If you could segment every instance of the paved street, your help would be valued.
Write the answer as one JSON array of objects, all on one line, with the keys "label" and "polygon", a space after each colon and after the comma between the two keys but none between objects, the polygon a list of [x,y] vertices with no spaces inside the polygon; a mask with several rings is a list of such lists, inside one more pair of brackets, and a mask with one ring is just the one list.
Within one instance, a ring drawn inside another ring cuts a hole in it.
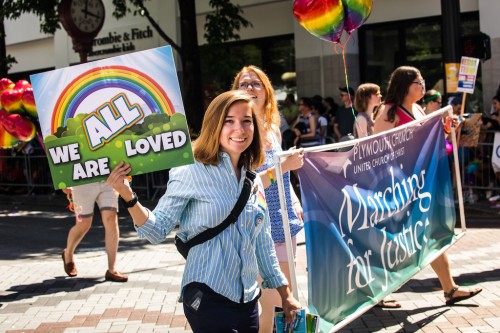
[{"label": "paved street", "polygon": [[[73,222],[73,217],[65,208],[66,200],[64,196],[57,195],[42,199],[36,198],[1,198],[0,209],[0,332],[191,332],[183,313],[181,304],[177,303],[184,261],[175,249],[171,239],[163,244],[154,246],[137,238],[129,219],[123,211],[120,215],[121,237],[118,268],[129,276],[129,282],[122,284],[104,281],[106,263],[102,225],[99,219],[76,253],[76,263],[79,274],[77,278],[65,277],[60,253],[64,247],[67,233]],[[484,289],[481,294],[454,307],[445,306],[436,276],[430,268],[426,268],[392,295],[402,304],[402,308],[390,311],[374,308],[344,328],[343,332],[500,332],[500,214],[484,204],[466,207],[468,234],[448,251],[454,275],[458,283],[479,285]],[[305,254],[305,244],[298,246],[297,276],[300,292],[300,302],[307,303],[307,282]]]}]

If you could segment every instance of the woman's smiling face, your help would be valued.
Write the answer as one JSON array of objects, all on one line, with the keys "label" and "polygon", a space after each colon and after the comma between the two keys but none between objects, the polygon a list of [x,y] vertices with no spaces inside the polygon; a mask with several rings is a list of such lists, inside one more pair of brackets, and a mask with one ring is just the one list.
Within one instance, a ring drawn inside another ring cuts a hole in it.
[{"label": "woman's smiling face", "polygon": [[241,154],[249,147],[252,142],[254,133],[254,127],[252,115],[252,110],[250,104],[246,102],[237,102],[230,107],[227,116],[225,117],[223,126],[220,135],[220,150],[229,154],[232,161],[238,161]]},{"label": "woman's smiling face", "polygon": [[256,105],[256,110],[263,110],[266,102],[266,90],[265,90],[262,82],[257,75],[253,72],[249,71],[242,74],[239,80],[239,89],[245,91],[254,98],[254,101]]}]

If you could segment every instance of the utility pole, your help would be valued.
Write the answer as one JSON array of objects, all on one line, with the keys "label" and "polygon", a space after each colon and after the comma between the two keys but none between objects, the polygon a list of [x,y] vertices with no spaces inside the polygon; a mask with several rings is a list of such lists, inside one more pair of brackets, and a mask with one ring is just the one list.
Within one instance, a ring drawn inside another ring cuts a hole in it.
[{"label": "utility pole", "polygon": [[460,0],[441,0],[442,26],[442,46],[443,60],[446,77],[444,84],[444,93],[447,94],[456,92],[458,80],[458,75],[460,66],[461,52],[461,30],[460,7]]}]

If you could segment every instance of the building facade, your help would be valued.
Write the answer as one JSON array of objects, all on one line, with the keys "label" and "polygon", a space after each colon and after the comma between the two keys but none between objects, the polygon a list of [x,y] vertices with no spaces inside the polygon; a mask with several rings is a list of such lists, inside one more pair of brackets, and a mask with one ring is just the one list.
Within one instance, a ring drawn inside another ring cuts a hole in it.
[{"label": "building facade", "polygon": [[[441,27],[441,1],[431,0],[374,0],[371,16],[363,25],[353,33],[346,45],[343,53],[339,45],[324,41],[310,34],[299,25],[292,13],[293,0],[232,0],[243,8],[243,15],[253,26],[239,30],[240,40],[226,44],[229,64],[234,67],[234,74],[243,65],[254,64],[266,69],[278,91],[296,90],[298,96],[333,96],[337,101],[338,87],[346,85],[346,81],[354,88],[363,82],[374,82],[384,86],[391,71],[399,65],[407,64],[420,68],[427,81],[427,88],[441,87],[444,76],[442,57],[442,44]],[[28,79],[30,74],[73,65],[79,63],[79,55],[72,50],[72,42],[64,30],[58,30],[53,36],[40,33],[38,17],[31,15],[24,15],[17,20],[4,22],[6,32],[7,52],[16,58],[17,62],[10,70],[9,75],[12,79]],[[462,34],[486,33],[491,39],[491,59],[482,62],[479,69],[477,91],[471,100],[485,108],[489,107],[491,99],[500,84],[500,26],[497,21],[500,5],[499,0],[460,0]],[[119,20],[112,16],[113,9],[112,0],[103,0],[106,11],[105,24],[94,42],[93,50],[88,57],[89,61],[167,45],[145,17],[129,15]],[[231,75],[219,76],[216,83],[214,69],[204,58],[204,27],[206,14],[211,11],[207,1],[196,0],[198,36],[202,60],[203,82],[207,93],[228,89],[231,83]],[[146,2],[147,8],[157,23],[176,43],[180,44],[179,15],[177,1],[152,0]],[[176,60],[180,72],[180,61]]]}]

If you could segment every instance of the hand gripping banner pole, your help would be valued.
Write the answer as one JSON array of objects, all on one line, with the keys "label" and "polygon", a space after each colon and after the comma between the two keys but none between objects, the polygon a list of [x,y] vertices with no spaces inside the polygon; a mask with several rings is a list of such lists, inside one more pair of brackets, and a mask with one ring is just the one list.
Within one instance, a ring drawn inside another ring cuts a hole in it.
[{"label": "hand gripping banner pole", "polygon": [[296,280],[296,276],[294,258],[291,237],[288,214],[287,213],[286,201],[282,171],[281,162],[281,158],[291,155],[290,151],[286,151],[281,153],[275,154],[274,160],[278,190],[279,194],[280,206],[282,213],[283,211],[282,218],[287,255],[290,277],[291,281],[289,281],[289,284],[292,289],[292,292],[295,299],[299,301],[297,281]]}]

